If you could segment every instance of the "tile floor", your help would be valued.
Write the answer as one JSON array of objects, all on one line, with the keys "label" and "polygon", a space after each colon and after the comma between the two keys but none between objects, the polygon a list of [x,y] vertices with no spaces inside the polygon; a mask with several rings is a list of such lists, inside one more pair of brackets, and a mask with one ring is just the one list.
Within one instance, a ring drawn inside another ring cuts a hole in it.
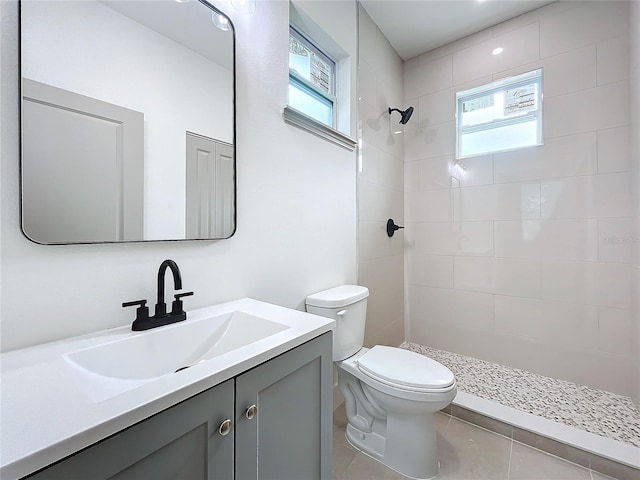
[{"label": "tile floor", "polygon": [[[500,480],[610,480],[610,478],[489,431],[439,412],[436,416],[440,470],[439,480],[469,480],[473,479]],[[333,456],[334,480],[365,480],[382,479],[386,480],[407,478],[365,455],[349,445],[345,437],[346,417],[343,404],[334,413]]]},{"label": "tile floor", "polygon": [[547,377],[530,372],[489,362],[462,355],[412,343],[405,342],[400,346],[434,359],[449,368],[455,375],[459,390],[490,400],[554,421],[635,446],[640,448],[640,412],[630,398],[565,381]]}]

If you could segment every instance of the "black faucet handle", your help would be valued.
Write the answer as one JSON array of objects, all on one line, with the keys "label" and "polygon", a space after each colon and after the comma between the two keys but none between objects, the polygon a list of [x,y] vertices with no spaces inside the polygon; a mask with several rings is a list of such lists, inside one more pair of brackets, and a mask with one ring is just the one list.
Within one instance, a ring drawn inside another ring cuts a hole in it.
[{"label": "black faucet handle", "polygon": [[177,301],[178,300],[183,297],[195,295],[193,291],[190,292],[187,292],[175,294],[174,297]]},{"label": "black faucet handle", "polygon": [[174,294],[175,299],[172,303],[172,309],[171,314],[173,315],[184,314],[183,303],[182,298],[185,297],[194,295],[193,291],[187,292]]},{"label": "black faucet handle", "polygon": [[147,321],[149,318],[149,310],[146,305],[147,301],[146,299],[141,299],[143,300],[138,300],[134,301],[126,302],[122,304],[122,308],[126,307],[139,306],[136,310],[136,317],[135,321]]}]

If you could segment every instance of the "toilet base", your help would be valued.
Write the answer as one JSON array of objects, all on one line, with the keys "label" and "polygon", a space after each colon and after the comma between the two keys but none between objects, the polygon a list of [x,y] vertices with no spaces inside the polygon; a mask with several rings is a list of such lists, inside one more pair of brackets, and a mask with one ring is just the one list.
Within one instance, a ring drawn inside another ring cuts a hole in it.
[{"label": "toilet base", "polygon": [[379,461],[383,461],[385,441],[384,437],[374,432],[365,433],[360,431],[351,425],[347,425],[345,436],[349,443],[358,450]]},{"label": "toilet base", "polygon": [[348,424],[346,431],[347,440],[357,449],[403,475],[414,479],[427,480],[437,477],[439,470],[437,451],[437,437],[434,414],[451,403],[457,392],[455,381],[450,387],[420,392],[392,388],[364,374],[358,369],[357,359],[368,350],[364,348],[352,357],[335,363],[338,374],[338,384],[344,398]]},{"label": "toilet base", "polygon": [[388,414],[386,421],[386,438],[375,431],[367,432],[362,432],[349,423],[346,429],[346,438],[350,444],[367,455],[379,461],[391,469],[408,477],[421,480],[433,479],[437,477],[439,470],[436,444],[437,440],[433,414],[421,415],[410,415]]}]

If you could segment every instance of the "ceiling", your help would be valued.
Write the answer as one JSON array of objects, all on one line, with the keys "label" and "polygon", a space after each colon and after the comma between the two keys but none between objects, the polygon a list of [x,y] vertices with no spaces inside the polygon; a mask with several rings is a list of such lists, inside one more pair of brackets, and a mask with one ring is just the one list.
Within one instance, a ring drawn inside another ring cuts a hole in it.
[{"label": "ceiling", "polygon": [[197,1],[184,3],[162,0],[151,1],[147,0],[99,0],[102,4],[163,35],[229,70],[233,69],[233,34],[228,31],[222,31],[215,27],[212,21],[212,10]]},{"label": "ceiling", "polygon": [[540,7],[554,0],[457,0],[360,0],[360,2],[400,56],[405,60],[413,57]]}]

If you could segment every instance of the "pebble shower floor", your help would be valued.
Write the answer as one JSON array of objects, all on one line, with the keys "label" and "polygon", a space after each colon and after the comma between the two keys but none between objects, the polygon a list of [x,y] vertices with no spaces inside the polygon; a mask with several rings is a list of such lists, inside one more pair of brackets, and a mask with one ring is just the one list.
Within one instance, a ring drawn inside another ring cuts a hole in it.
[{"label": "pebble shower floor", "polygon": [[400,347],[428,356],[448,367],[456,377],[459,389],[467,393],[554,421],[578,428],[585,431],[640,447],[640,412],[630,398],[565,381],[547,377],[526,371],[416,344],[405,342]]}]

